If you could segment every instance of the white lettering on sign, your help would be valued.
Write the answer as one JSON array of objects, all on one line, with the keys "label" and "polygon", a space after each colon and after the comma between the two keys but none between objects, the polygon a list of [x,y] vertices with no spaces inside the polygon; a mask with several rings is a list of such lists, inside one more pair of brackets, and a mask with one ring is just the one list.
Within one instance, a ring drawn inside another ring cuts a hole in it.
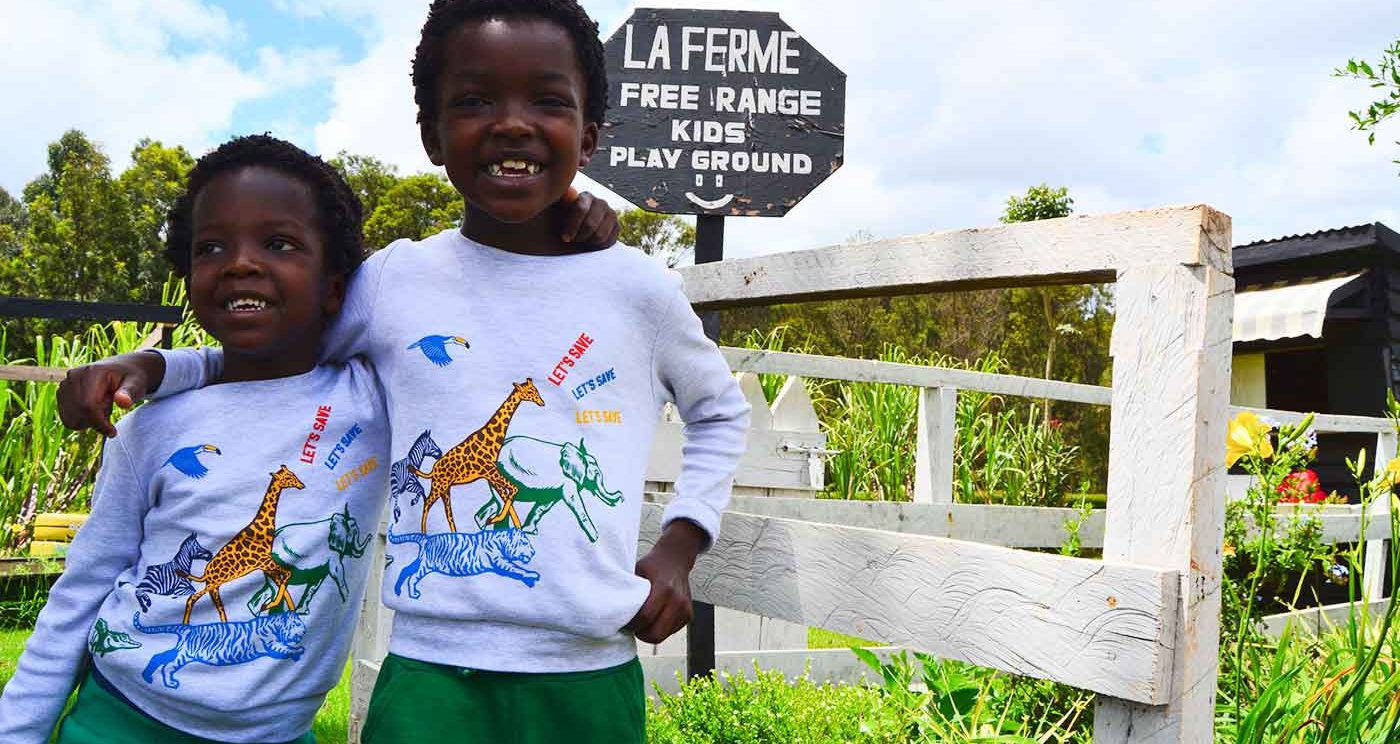
[{"label": "white lettering on sign", "polygon": [[698,150],[691,152],[690,165],[693,170],[702,171],[750,172],[757,173],[792,174],[806,175],[812,173],[812,160],[810,156],[802,153],[783,153],[759,151],[752,152],[746,151]]},{"label": "white lettering on sign", "polygon": [[623,82],[620,87],[620,95],[619,106],[625,107],[633,103],[643,108],[649,108],[692,111],[699,110],[699,102],[700,86],[687,84],[670,84]]},{"label": "white lettering on sign", "polygon": [[[764,39],[756,29],[684,26],[680,30],[680,70],[701,69],[708,72],[729,73],[798,75],[801,71],[797,63],[802,51],[797,43],[801,36],[793,31],[772,31]],[[657,69],[672,70],[670,31],[665,24],[656,27],[646,60],[641,60],[636,53],[640,46],[634,39],[634,26],[628,23],[624,30],[624,69],[652,70]]]},{"label": "white lettering on sign", "polygon": [[742,144],[746,137],[746,128],[743,122],[696,121],[677,119],[672,119],[671,124],[671,138],[673,142],[698,142],[714,144],[722,143],[729,144]]},{"label": "white lettering on sign", "polygon": [[773,114],[815,116],[821,116],[821,90],[798,90],[763,88],[734,88],[720,85],[714,89],[712,103],[716,112],[747,114]]},{"label": "white lettering on sign", "polygon": [[624,62],[624,69],[671,69],[669,37],[666,25],[659,25],[655,32],[649,56],[645,62],[635,59],[633,53],[633,26],[629,23],[625,29]]},{"label": "white lettering on sign", "polygon": [[624,146],[610,146],[609,151],[609,163],[613,166],[625,165],[636,168],[675,169],[679,164],[682,150],[678,148],[640,148]]}]

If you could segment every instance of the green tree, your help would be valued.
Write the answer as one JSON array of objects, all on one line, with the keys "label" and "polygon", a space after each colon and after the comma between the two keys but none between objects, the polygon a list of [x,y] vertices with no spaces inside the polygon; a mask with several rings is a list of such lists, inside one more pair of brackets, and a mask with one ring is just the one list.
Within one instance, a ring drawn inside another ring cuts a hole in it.
[{"label": "green tree", "polygon": [[25,223],[25,211],[22,203],[15,199],[4,189],[0,187],[0,262],[4,262],[18,253],[20,245],[20,236],[24,229]]},{"label": "green tree", "polygon": [[[1063,333],[1073,332],[1073,327],[1061,323],[1060,317],[1069,305],[1073,305],[1078,292],[1073,288],[1032,287],[1013,289],[1010,293],[1012,322],[1024,322],[1036,312],[1028,310],[1027,305],[1035,306],[1040,319],[1045,325],[1045,334],[1039,338],[1045,343],[1045,359],[1042,375],[1047,379],[1052,377],[1059,337]],[[1073,201],[1065,187],[1054,189],[1042,184],[1030,188],[1024,196],[1012,196],[1008,198],[1001,223],[1014,223],[1066,217],[1073,211]],[[1048,420],[1049,410],[1047,405],[1046,416]]]},{"label": "green tree", "polygon": [[[360,200],[366,220],[375,212],[382,197],[392,189],[400,180],[395,167],[371,156],[357,155],[342,151],[327,162],[339,171]],[[380,244],[369,244],[373,250],[383,246]]]},{"label": "green tree", "polygon": [[696,236],[695,227],[677,216],[636,209],[628,209],[617,215],[620,226],[620,242],[638,248],[648,255],[664,257],[667,266],[673,268],[683,262],[694,251]]},{"label": "green tree", "polygon": [[186,178],[194,163],[192,156],[182,147],[166,147],[157,141],[142,138],[132,151],[132,165],[116,180],[125,211],[127,232],[124,243],[118,250],[127,255],[127,296],[131,301],[152,303],[159,302],[161,289],[171,270],[163,256],[166,220],[175,202],[184,190]]},{"label": "green tree", "polygon": [[[1377,126],[1400,112],[1400,39],[1391,46],[1382,52],[1381,57],[1374,67],[1365,60],[1349,59],[1345,66],[1333,71],[1335,76],[1363,81],[1378,92],[1379,98],[1369,104],[1367,109],[1348,111],[1354,129],[1367,133],[1369,143],[1374,144]],[[1400,164],[1400,159],[1395,159],[1396,164]]]},{"label": "green tree", "polygon": [[367,245],[374,249],[385,246],[397,239],[404,238],[418,240],[441,231],[459,223],[465,211],[463,199],[448,180],[440,175],[424,173],[401,178],[378,199],[375,210],[366,220],[364,230]]}]

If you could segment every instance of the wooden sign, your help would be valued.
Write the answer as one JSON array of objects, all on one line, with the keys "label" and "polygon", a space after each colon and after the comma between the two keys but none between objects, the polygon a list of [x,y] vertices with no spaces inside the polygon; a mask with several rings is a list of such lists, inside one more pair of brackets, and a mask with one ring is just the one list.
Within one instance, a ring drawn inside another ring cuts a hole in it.
[{"label": "wooden sign", "polygon": [[618,194],[648,211],[719,216],[782,216],[843,163],[845,75],[773,12],[639,8],[605,44],[609,81],[609,110],[597,152],[584,172]]}]

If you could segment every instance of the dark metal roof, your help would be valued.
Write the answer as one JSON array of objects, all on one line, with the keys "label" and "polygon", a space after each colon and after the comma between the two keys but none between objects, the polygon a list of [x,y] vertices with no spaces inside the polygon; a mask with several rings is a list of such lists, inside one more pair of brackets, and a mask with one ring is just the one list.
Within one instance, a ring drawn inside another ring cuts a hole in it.
[{"label": "dark metal roof", "polygon": [[1252,242],[1234,246],[1235,250],[1257,246],[1280,243],[1287,241],[1313,240],[1361,234],[1373,235],[1375,223],[1369,223],[1360,225],[1321,230],[1309,233],[1291,235],[1268,239],[1258,240]]},{"label": "dark metal roof", "polygon": [[1400,235],[1383,224],[1379,222],[1338,228],[1253,242],[1233,247],[1233,263],[1236,269],[1325,255],[1368,249],[1380,245],[1400,253]]}]

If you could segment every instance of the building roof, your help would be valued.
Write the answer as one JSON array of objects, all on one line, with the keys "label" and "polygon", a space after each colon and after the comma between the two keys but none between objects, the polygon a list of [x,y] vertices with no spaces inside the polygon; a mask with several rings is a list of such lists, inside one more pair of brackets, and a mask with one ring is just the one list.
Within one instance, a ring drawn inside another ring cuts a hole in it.
[{"label": "building roof", "polygon": [[1361,225],[1343,227],[1246,243],[1233,247],[1233,262],[1236,269],[1251,266],[1367,248],[1380,244],[1400,253],[1400,235],[1383,224],[1378,222]]}]

